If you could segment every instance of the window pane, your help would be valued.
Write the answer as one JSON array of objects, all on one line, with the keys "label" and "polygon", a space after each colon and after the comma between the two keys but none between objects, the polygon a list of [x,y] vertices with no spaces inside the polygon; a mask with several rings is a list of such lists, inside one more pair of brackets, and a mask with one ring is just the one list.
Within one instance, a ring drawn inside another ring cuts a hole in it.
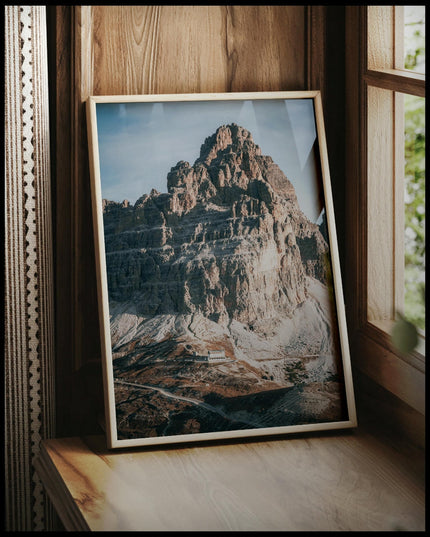
[{"label": "window pane", "polygon": [[404,95],[405,123],[405,285],[404,308],[405,317],[419,328],[424,331],[425,327],[425,300],[424,296],[425,286],[425,99],[410,95]]},{"label": "window pane", "polygon": [[425,73],[425,6],[404,6],[404,65],[406,69],[415,71],[419,73]]}]

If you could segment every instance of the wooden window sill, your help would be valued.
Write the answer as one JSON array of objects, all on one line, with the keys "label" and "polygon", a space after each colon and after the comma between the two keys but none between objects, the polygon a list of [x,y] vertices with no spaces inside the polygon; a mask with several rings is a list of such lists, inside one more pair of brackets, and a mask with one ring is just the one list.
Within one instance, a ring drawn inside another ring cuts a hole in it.
[{"label": "wooden window sill", "polygon": [[197,445],[164,449],[125,449],[114,451],[106,450],[104,436],[44,440],[35,466],[66,530],[71,531],[296,531],[356,531],[425,530],[424,474],[409,463],[410,459],[392,446],[359,429],[315,435],[296,436],[238,443]]},{"label": "wooden window sill", "polygon": [[423,415],[425,414],[425,357],[418,352],[414,352],[407,356],[400,356],[393,351],[389,342],[389,337],[386,331],[388,324],[378,323],[374,322],[368,323],[354,335],[351,345],[354,350],[353,359],[353,365],[370,378],[389,391]]}]

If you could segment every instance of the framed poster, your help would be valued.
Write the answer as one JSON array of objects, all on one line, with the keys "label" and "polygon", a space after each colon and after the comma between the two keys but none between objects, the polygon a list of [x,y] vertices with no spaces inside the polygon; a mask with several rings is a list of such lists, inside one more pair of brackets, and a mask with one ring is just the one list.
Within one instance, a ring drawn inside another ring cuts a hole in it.
[{"label": "framed poster", "polygon": [[256,436],[355,427],[356,418],[344,306],[320,94],[316,91],[294,92],[160,95],[89,97],[87,111],[105,396],[107,441],[110,448]]}]

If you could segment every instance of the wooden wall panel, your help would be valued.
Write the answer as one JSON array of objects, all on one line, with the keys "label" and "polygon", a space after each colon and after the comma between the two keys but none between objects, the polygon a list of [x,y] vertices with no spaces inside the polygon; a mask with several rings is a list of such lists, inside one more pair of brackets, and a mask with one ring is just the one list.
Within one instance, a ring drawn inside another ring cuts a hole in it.
[{"label": "wooden wall panel", "polygon": [[59,353],[57,358],[58,408],[58,435],[93,433],[96,427],[96,414],[103,411],[100,352],[87,142],[84,104],[88,95],[296,90],[325,88],[325,52],[320,48],[326,44],[325,9],[320,5],[317,11],[308,6],[58,6],[48,7],[54,53],[51,57],[53,86],[57,89],[53,117],[55,129],[53,174],[56,194],[56,220],[57,332]]},{"label": "wooden wall panel", "polygon": [[89,86],[94,95],[119,94],[219,92],[232,91],[263,91],[305,88],[305,8],[300,6],[181,6],[93,6],[80,8],[82,39],[87,53],[82,54],[82,71],[87,71],[91,80]]}]

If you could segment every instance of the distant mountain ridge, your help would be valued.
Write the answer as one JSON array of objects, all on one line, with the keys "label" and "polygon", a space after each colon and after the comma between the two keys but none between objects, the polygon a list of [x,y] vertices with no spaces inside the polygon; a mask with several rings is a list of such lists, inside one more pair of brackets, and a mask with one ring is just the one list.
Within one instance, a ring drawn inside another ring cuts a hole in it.
[{"label": "distant mountain ridge", "polygon": [[281,315],[290,315],[308,296],[307,275],[325,284],[325,261],[329,248],[318,225],[311,222],[300,209],[293,185],[269,155],[262,155],[260,147],[254,143],[251,133],[238,124],[221,125],[201,146],[199,158],[192,164],[180,160],[167,175],[167,193],[160,193],[155,190],[141,196],[133,205],[125,201],[121,203],[103,200],[103,208],[109,299],[114,302],[133,303],[133,309],[143,315],[179,314],[200,313],[212,321],[225,324],[233,319],[252,327],[262,319],[277,318]]}]

